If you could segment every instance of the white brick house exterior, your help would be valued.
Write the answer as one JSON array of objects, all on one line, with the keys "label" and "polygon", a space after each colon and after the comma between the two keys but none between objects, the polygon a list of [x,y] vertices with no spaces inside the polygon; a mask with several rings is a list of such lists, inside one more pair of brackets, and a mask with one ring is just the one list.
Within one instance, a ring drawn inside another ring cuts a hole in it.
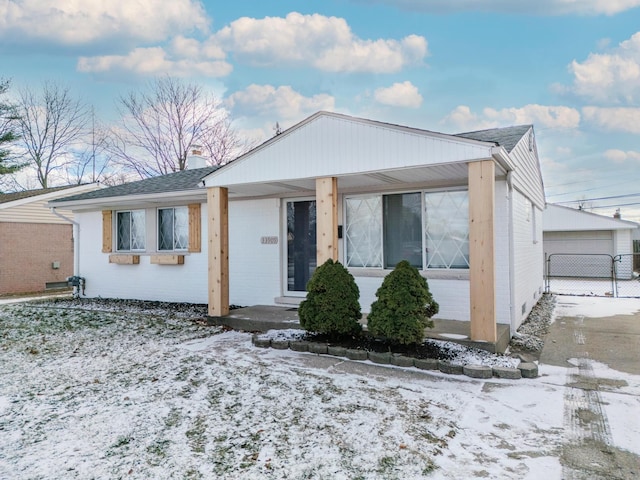
[{"label": "white brick house exterior", "polygon": [[[87,296],[209,303],[210,312],[220,301],[238,305],[296,305],[305,295],[301,287],[322,257],[322,245],[328,245],[333,256],[349,268],[360,287],[362,311],[367,312],[385,275],[390,271],[390,259],[409,254],[427,280],[441,311],[436,318],[469,321],[479,314],[484,322],[509,324],[513,333],[535,304],[543,288],[542,215],[544,194],[532,125],[452,135],[431,132],[321,111],[224,167],[193,170],[103,190],[100,194],[71,197],[55,203],[73,209],[82,232],[80,255]],[[170,251],[159,251],[160,209],[189,209],[189,247]],[[133,237],[134,223],[126,224],[132,211],[144,211],[145,246],[134,250],[118,249],[121,235]],[[215,278],[228,282],[219,297],[211,296],[217,285]],[[220,235],[228,239],[228,253],[224,246],[210,250]],[[214,208],[210,201],[221,191],[224,197]],[[329,186],[325,197],[319,193],[325,179]],[[197,227],[199,242],[190,243]],[[474,288],[473,278],[483,281]],[[200,213],[197,223],[191,214]],[[222,268],[222,277],[213,277]]]}]

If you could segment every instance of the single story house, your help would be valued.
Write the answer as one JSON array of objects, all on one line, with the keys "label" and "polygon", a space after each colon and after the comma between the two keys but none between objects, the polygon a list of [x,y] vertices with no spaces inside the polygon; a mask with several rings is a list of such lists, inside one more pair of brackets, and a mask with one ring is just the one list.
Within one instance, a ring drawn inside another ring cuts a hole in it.
[{"label": "single story house", "polygon": [[59,216],[51,212],[47,205],[50,200],[93,190],[99,187],[96,183],[87,185],[59,187],[0,194],[0,295],[41,292],[49,289],[67,287],[66,279],[74,273],[74,261],[72,213],[67,211],[65,216]]},{"label": "single story house", "polygon": [[497,323],[509,325],[511,333],[521,324],[543,291],[542,212],[545,202],[533,127],[528,125],[450,135],[320,111],[221,168],[209,167],[179,172],[55,201],[50,204],[73,209],[82,233],[80,274],[86,278],[86,296],[208,303],[210,316],[227,316],[230,305],[297,305],[305,296],[305,287],[316,266],[330,258],[341,261],[354,276],[359,287],[363,311],[367,312],[383,279],[399,260],[406,259],[421,271],[441,309],[437,318],[469,321],[471,340],[496,342]]},{"label": "single story house", "polygon": [[615,217],[609,217],[560,205],[548,204],[543,213],[543,245],[545,258],[550,264],[550,275],[555,276],[590,277],[610,275],[613,259],[617,259],[616,265],[616,276],[621,279],[629,279],[632,275],[633,234],[638,230],[638,224]]}]

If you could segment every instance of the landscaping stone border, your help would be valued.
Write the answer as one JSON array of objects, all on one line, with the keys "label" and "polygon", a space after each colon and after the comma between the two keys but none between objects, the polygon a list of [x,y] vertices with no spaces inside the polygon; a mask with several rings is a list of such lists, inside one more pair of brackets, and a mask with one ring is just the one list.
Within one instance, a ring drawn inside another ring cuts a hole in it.
[{"label": "landscaping stone border", "polygon": [[428,358],[422,359],[386,352],[377,352],[362,350],[350,349],[338,346],[331,346],[325,343],[302,340],[272,340],[262,337],[258,334],[253,334],[252,339],[253,345],[260,348],[289,349],[293,351],[327,355],[358,361],[369,360],[375,364],[390,365],[405,367],[413,367],[423,370],[437,370],[443,373],[454,375],[464,375],[471,378],[481,379],[498,378],[510,379],[533,378],[538,378],[538,365],[532,362],[520,362],[517,368],[502,367],[498,366],[493,367],[478,365],[461,365],[452,363],[446,360],[440,360]]}]

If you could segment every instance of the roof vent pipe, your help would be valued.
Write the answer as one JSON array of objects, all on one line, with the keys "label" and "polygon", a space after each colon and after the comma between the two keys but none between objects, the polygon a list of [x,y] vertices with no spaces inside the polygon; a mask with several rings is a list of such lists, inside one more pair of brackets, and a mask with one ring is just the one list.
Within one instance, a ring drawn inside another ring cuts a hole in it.
[{"label": "roof vent pipe", "polygon": [[613,215],[613,218],[620,219],[621,219],[621,213],[619,208],[618,208]]}]

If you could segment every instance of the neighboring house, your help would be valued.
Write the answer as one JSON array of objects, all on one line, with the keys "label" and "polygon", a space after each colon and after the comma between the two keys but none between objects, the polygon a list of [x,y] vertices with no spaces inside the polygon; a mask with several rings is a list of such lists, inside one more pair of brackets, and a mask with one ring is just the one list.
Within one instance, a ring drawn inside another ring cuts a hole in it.
[{"label": "neighboring house", "polygon": [[617,256],[616,273],[619,278],[631,278],[632,270],[633,234],[638,231],[638,224],[613,217],[608,217],[559,205],[548,204],[543,214],[543,242],[545,259],[551,259],[551,273],[555,276],[582,276],[589,277],[610,275],[612,259]]},{"label": "neighboring house", "polygon": [[51,288],[59,288],[67,285],[66,278],[74,273],[74,254],[73,231],[71,222],[52,213],[46,204],[51,200],[72,194],[78,194],[99,188],[97,184],[60,187],[0,194],[0,295],[22,293],[41,292]]},{"label": "neighboring house", "polygon": [[398,261],[406,259],[421,270],[440,306],[439,318],[470,321],[471,339],[496,343],[497,323],[506,324],[515,332],[543,291],[542,214],[544,195],[533,129],[530,125],[448,135],[321,111],[223,167],[189,170],[51,202],[73,210],[81,230],[81,275],[86,278],[86,295],[94,296],[208,303],[211,316],[225,316],[230,305],[296,305],[305,297],[305,287],[316,266],[331,258],[341,261],[354,276],[359,286],[363,311],[367,312],[383,279]]}]

